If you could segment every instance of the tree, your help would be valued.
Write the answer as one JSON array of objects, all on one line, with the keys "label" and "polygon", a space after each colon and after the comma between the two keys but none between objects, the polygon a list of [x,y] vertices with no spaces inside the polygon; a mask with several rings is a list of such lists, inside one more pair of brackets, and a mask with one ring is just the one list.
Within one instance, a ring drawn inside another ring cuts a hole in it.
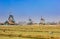
[{"label": "tree", "polygon": [[9,24],[8,21],[4,21],[6,22],[3,24],[8,25]]}]

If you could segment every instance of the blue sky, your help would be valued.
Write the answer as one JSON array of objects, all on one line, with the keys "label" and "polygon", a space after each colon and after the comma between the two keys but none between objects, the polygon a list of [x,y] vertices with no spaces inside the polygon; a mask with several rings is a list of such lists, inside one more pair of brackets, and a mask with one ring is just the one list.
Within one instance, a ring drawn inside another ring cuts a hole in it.
[{"label": "blue sky", "polygon": [[[14,15],[14,18],[16,22],[22,21],[26,21],[30,18],[35,22],[40,22],[40,19],[42,15],[44,19],[45,17],[46,22],[50,21],[48,22],[59,21],[60,19],[60,0],[0,0],[0,22],[3,22],[7,20],[9,15],[11,14]],[[11,13],[10,14],[10,12],[11,12]]]}]

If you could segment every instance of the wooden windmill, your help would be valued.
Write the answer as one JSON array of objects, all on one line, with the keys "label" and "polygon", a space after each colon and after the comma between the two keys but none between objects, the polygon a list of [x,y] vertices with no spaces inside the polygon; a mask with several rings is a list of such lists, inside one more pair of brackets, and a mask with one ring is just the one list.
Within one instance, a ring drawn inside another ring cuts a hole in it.
[{"label": "wooden windmill", "polygon": [[33,24],[32,19],[29,19],[28,25],[32,25]]},{"label": "wooden windmill", "polygon": [[45,19],[42,17],[41,16],[40,23],[41,24],[45,25]]},{"label": "wooden windmill", "polygon": [[8,20],[9,24],[15,24],[15,23],[13,15],[9,15],[9,16]]},{"label": "wooden windmill", "polygon": [[7,21],[6,20],[5,24],[10,25],[14,25],[15,23],[13,15],[9,15],[9,17]]}]

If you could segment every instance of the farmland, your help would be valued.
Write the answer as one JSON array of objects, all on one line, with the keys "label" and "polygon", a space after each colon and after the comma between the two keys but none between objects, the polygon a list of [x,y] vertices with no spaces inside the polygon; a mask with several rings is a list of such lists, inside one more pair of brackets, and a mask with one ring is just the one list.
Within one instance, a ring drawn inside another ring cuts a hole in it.
[{"label": "farmland", "polygon": [[23,25],[25,26],[19,25],[0,25],[0,39],[60,39],[60,25]]}]

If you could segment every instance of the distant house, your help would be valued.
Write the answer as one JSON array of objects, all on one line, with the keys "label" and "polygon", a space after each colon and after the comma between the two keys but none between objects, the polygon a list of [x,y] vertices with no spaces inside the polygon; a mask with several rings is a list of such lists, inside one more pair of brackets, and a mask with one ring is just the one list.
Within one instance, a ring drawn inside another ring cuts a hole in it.
[{"label": "distant house", "polygon": [[4,25],[4,23],[0,23],[0,25]]}]

